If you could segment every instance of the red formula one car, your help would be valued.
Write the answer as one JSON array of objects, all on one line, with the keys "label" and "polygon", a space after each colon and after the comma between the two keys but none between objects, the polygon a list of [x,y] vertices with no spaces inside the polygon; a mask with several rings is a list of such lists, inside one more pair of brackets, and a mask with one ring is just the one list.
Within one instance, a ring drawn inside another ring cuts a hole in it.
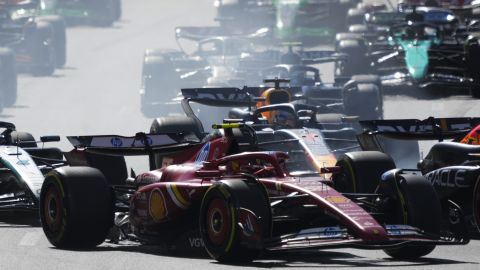
[{"label": "red formula one car", "polygon": [[[66,155],[72,167],[57,168],[48,174],[42,187],[40,203],[41,222],[46,236],[53,245],[60,248],[92,248],[106,240],[107,234],[120,236],[117,240],[130,236],[143,242],[163,244],[170,248],[206,249],[211,257],[221,262],[252,261],[264,250],[290,250],[351,247],[367,249],[381,249],[394,258],[413,259],[429,254],[436,245],[466,244],[470,239],[458,237],[442,219],[439,201],[431,184],[422,176],[398,170],[379,179],[362,179],[362,181],[377,181],[379,188],[375,194],[343,194],[335,190],[332,181],[324,175],[338,172],[338,167],[325,167],[317,174],[293,175],[287,170],[288,156],[285,152],[239,152],[241,146],[236,142],[234,129],[239,127],[243,136],[253,136],[250,147],[255,148],[255,133],[247,131],[248,127],[240,124],[222,124],[224,135],[212,135],[199,142],[192,133],[160,134],[153,135],[140,133],[134,137],[102,136],[68,137],[76,148]],[[150,154],[151,165],[156,155],[164,155],[164,167],[146,172],[126,181],[127,176],[125,162],[121,154]],[[371,159],[372,163],[383,162],[383,154],[377,153],[378,160]]]}]

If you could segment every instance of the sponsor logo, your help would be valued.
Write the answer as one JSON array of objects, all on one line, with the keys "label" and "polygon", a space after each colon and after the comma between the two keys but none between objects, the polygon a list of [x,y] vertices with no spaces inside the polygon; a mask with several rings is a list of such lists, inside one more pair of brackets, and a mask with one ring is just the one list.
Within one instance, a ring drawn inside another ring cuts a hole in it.
[{"label": "sponsor logo", "polygon": [[29,160],[18,160],[16,164],[19,165],[21,165],[26,166],[30,164]]},{"label": "sponsor logo", "polygon": [[430,172],[424,176],[435,186],[444,187],[451,187],[466,188],[470,186],[466,178],[466,174],[467,170],[463,169],[451,168],[453,169],[442,169]]},{"label": "sponsor logo", "polygon": [[156,221],[164,219],[168,213],[163,195],[159,189],[155,189],[150,193],[149,202],[149,212],[151,217]]},{"label": "sponsor logo", "polygon": [[196,163],[202,163],[202,162],[207,160],[210,147],[210,141],[203,146],[197,155],[197,156],[195,160]]},{"label": "sponsor logo", "polygon": [[351,201],[347,198],[342,196],[329,196],[325,197],[325,199],[330,202],[336,204],[342,204],[350,202]]},{"label": "sponsor logo", "polygon": [[123,142],[121,138],[117,137],[112,137],[110,141],[112,146],[115,147],[121,147],[123,144]]},{"label": "sponsor logo", "polygon": [[190,247],[195,248],[202,248],[204,247],[204,243],[202,239],[200,238],[188,238],[189,243]]},{"label": "sponsor logo", "polygon": [[146,146],[150,146],[154,143],[153,142],[152,138],[148,137],[147,137],[143,139],[142,137],[141,141],[142,145]]}]

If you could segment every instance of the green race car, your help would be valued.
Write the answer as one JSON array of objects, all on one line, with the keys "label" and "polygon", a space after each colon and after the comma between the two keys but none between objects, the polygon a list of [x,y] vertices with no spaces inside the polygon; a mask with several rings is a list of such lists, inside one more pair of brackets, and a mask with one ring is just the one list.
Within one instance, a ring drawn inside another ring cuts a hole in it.
[{"label": "green race car", "polygon": [[40,13],[44,15],[49,15],[53,14],[63,16],[69,21],[85,21],[100,26],[109,26],[120,19],[122,11],[121,4],[121,0],[36,0],[38,2]]},{"label": "green race car", "polygon": [[[346,25],[346,17],[348,9],[356,5],[358,1],[354,0],[260,0],[253,1],[231,0],[218,0],[214,3],[217,8],[217,19],[223,26],[236,29],[241,29],[245,32],[250,32],[257,29],[268,29],[268,36],[281,41],[300,41],[305,44],[315,44],[333,40],[335,33],[344,29]],[[256,18],[253,20],[245,20],[245,18]]]}]

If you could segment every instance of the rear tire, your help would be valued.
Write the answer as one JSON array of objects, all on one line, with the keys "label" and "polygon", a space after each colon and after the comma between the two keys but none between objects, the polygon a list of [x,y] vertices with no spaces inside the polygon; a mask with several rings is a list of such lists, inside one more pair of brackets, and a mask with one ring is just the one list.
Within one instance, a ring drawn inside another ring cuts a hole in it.
[{"label": "rear tire", "polygon": [[383,118],[383,98],[381,94],[378,86],[374,84],[370,84],[356,83],[351,84],[346,84],[343,93],[343,100],[345,112],[347,115],[354,116],[359,116],[360,120],[378,120]]},{"label": "rear tire", "polygon": [[144,115],[151,117],[155,117],[163,115],[162,111],[157,111],[157,108],[161,110],[160,106],[152,105],[156,103],[164,103],[174,98],[179,90],[179,78],[176,72],[173,64],[167,56],[156,56],[146,56],[144,60],[142,75],[142,84],[143,92],[141,95],[141,108]]},{"label": "rear tire", "polygon": [[53,29],[53,43],[55,55],[55,65],[58,69],[62,67],[66,64],[67,56],[67,49],[66,24],[64,19],[59,16],[55,16],[46,16],[38,18],[42,21],[47,22],[51,24]]},{"label": "rear tire", "polygon": [[[436,235],[440,235],[440,225],[442,222],[442,215],[440,202],[434,189],[430,182],[420,175],[405,174],[399,176],[400,178],[397,182],[397,217],[390,221],[394,224],[406,224],[420,229],[428,233]],[[385,249],[384,252],[393,258],[403,260],[416,259],[430,253],[435,249],[435,245],[417,245],[405,246],[399,248]]]},{"label": "rear tire", "polygon": [[341,40],[337,42],[337,49],[340,53],[344,53],[348,55],[347,59],[340,62],[336,63],[336,75],[340,76],[349,77],[355,74],[361,74],[368,73],[369,69],[370,69],[368,59],[366,55],[367,49],[364,43],[363,39],[348,39],[346,40]]},{"label": "rear tire", "polygon": [[[209,255],[214,259],[223,263],[249,262],[257,258],[262,250],[262,239],[270,235],[271,227],[271,212],[269,200],[264,189],[262,189],[261,184],[255,181],[232,179],[233,180],[221,181],[214,185],[205,193],[200,210],[200,234]],[[256,216],[243,223],[240,211],[241,208],[252,212]],[[246,236],[245,229],[240,228],[240,224],[243,226],[251,226],[253,236]],[[248,222],[249,220],[251,224],[244,224]]]},{"label": "rear tire", "polygon": [[54,37],[54,33],[52,25],[50,23],[42,21],[38,21],[33,28],[28,29],[25,39],[27,43],[27,47],[30,55],[31,55],[33,60],[31,72],[36,76],[49,76],[53,74],[55,70],[56,62],[55,58]]},{"label": "rear tire", "polygon": [[94,0],[92,6],[95,11],[96,18],[92,19],[92,23],[96,26],[104,27],[108,27],[112,26],[114,22],[118,19],[119,15],[121,15],[121,1],[117,0]]},{"label": "rear tire", "polygon": [[341,167],[342,173],[333,175],[333,181],[337,191],[350,193],[374,193],[377,187],[383,173],[392,169],[396,168],[395,164],[392,158],[383,153],[375,151],[364,151],[360,152],[353,152],[347,153],[339,158],[335,166]]},{"label": "rear tire", "polygon": [[42,226],[46,236],[50,243],[56,247],[61,248],[73,249],[92,248],[102,243],[106,238],[109,230],[113,224],[113,204],[111,191],[103,175],[99,170],[88,167],[64,167],[52,171],[47,174],[41,190],[40,201],[40,217]]},{"label": "rear tire", "polygon": [[[204,136],[204,132],[203,127],[201,123],[195,119],[187,116],[170,116],[166,117],[155,118],[151,125],[150,132],[151,134],[172,133],[192,133],[200,139]],[[163,163],[163,155],[158,152],[155,156],[155,168],[161,168]]]}]

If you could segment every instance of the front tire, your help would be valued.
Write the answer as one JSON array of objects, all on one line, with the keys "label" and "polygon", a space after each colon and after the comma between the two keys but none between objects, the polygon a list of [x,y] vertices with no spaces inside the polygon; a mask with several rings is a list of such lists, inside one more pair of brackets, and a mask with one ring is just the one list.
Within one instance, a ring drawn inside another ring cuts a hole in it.
[{"label": "front tire", "polygon": [[363,151],[359,152],[353,152],[347,153],[339,158],[336,164],[338,166],[342,169],[342,173],[333,175],[333,180],[336,190],[349,193],[374,193],[377,187],[383,173],[395,168],[397,168],[392,158],[384,153],[375,151]]},{"label": "front tire", "polygon": [[75,249],[92,248],[100,244],[106,239],[108,231],[113,224],[113,205],[111,192],[102,173],[96,169],[88,167],[64,167],[52,171],[47,174],[41,190],[40,201],[40,215],[42,227],[44,232],[51,244],[59,248]]},{"label": "front tire", "polygon": [[[270,205],[266,193],[257,181],[233,179],[219,182],[211,187],[206,193],[202,201],[200,213],[200,233],[206,249],[209,255],[214,259],[223,263],[249,262],[257,258],[261,251],[263,238],[269,235],[271,230],[271,218]],[[241,209],[246,209],[252,213],[249,219],[250,225],[254,229],[252,232],[253,236],[246,236],[247,226],[248,226],[241,216],[247,211],[241,212]]]},{"label": "front tire", "polygon": [[[397,193],[394,197],[395,207],[396,211],[392,211],[393,215],[388,221],[392,224],[406,224],[418,228],[428,234],[435,235],[440,235],[440,224],[442,224],[442,215],[440,201],[431,183],[422,176],[413,174],[399,174],[394,189]],[[435,245],[429,244],[417,244],[409,246],[403,246],[399,248],[385,249],[384,252],[395,259],[406,260],[417,259],[429,254],[435,249]],[[382,193],[382,185],[380,185],[379,193]]]}]

